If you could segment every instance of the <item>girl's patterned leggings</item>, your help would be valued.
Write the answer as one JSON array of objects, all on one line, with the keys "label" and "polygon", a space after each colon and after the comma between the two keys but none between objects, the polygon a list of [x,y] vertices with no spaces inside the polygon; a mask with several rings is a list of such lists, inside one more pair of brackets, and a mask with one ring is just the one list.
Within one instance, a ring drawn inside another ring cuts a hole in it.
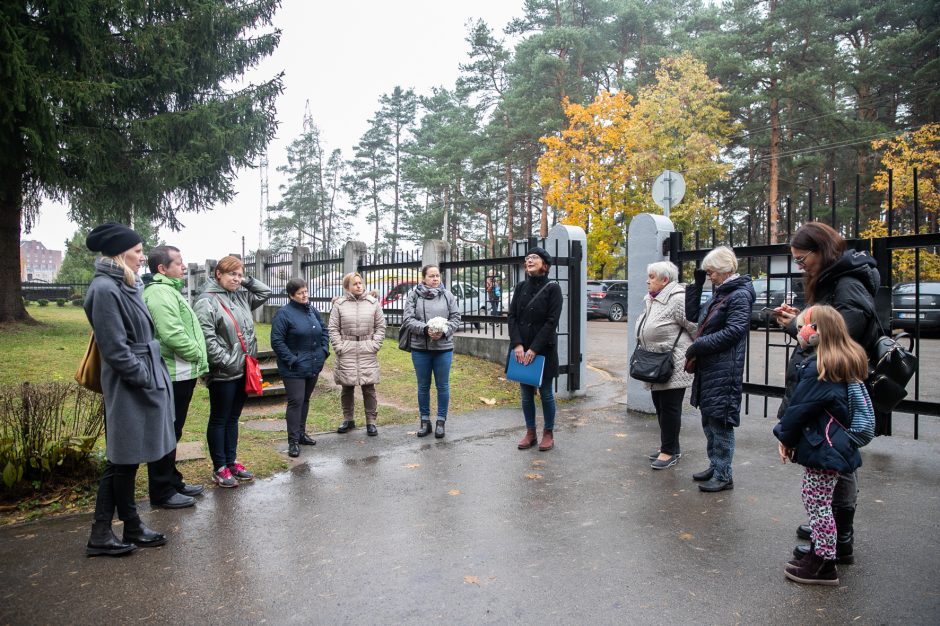
[{"label": "girl's patterned leggings", "polygon": [[802,501],[808,515],[812,532],[811,536],[815,553],[826,560],[834,560],[836,556],[836,527],[832,511],[832,497],[839,475],[837,471],[805,467],[801,491]]}]

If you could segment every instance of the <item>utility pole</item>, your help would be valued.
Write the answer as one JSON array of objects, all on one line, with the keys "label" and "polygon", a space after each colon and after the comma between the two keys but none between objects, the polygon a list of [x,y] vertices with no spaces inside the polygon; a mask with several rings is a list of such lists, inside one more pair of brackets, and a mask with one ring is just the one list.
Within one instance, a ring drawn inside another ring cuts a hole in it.
[{"label": "utility pole", "polygon": [[[258,231],[258,250],[264,249],[263,234],[264,214],[270,202],[269,197],[268,172],[268,160],[267,151],[261,154],[259,167],[261,180]],[[244,236],[243,238],[243,248],[244,246]]]}]

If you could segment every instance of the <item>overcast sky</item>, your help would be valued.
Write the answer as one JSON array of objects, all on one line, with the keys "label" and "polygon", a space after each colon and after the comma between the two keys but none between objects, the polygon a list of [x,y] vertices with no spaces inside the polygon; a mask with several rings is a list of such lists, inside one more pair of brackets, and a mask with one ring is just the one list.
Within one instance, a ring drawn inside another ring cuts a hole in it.
[{"label": "overcast sky", "polygon": [[[284,0],[274,22],[282,31],[281,43],[273,55],[261,64],[254,75],[268,77],[283,69],[285,90],[277,102],[279,125],[277,136],[268,147],[270,203],[279,201],[278,185],[283,182],[275,167],[286,162],[286,146],[301,133],[306,100],[328,150],[341,147],[345,158],[351,157],[351,148],[366,129],[366,122],[377,110],[379,97],[399,85],[426,96],[434,86],[452,87],[459,73],[458,65],[467,60],[466,23],[480,17],[498,33],[510,19],[522,15],[522,0],[475,0],[466,3],[453,0],[374,0],[338,2],[312,2],[308,0]],[[161,229],[161,236],[170,244],[180,247],[186,262],[199,262],[241,250],[241,236],[245,234],[247,251],[258,247],[260,196],[260,176],[257,170],[243,171],[236,182],[238,195],[232,203],[205,214],[183,214],[180,220],[187,226],[179,234]],[[38,239],[50,249],[61,249],[78,227],[67,220],[65,207],[46,204],[32,233],[23,233],[22,239]],[[364,227],[359,238],[367,237]]]}]

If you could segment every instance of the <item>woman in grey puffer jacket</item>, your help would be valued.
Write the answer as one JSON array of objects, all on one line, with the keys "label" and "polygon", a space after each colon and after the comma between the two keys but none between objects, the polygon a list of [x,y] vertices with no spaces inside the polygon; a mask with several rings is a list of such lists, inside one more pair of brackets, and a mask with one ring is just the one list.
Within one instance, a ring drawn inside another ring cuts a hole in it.
[{"label": "woman in grey puffer jacket", "polygon": [[[423,437],[430,434],[430,387],[433,373],[437,393],[437,416],[435,430],[435,438],[444,438],[449,401],[449,379],[453,353],[453,336],[460,324],[460,314],[455,297],[441,282],[440,268],[433,265],[426,265],[421,269],[422,281],[407,297],[400,333],[409,333],[409,344],[417,380],[420,426],[416,436]],[[434,330],[428,326],[428,321],[436,318],[442,318],[447,321],[445,331]]]},{"label": "woman in grey puffer jacket", "polygon": [[260,281],[243,275],[243,263],[235,256],[226,256],[219,261],[214,272],[214,279],[209,280],[193,306],[205,336],[210,371],[205,378],[210,398],[210,413],[207,429],[207,441],[214,471],[213,480],[221,487],[238,487],[238,481],[250,481],[254,476],[237,460],[238,422],[246,398],[245,387],[245,353],[257,357],[257,344],[251,311],[261,306],[271,296],[271,289]]}]

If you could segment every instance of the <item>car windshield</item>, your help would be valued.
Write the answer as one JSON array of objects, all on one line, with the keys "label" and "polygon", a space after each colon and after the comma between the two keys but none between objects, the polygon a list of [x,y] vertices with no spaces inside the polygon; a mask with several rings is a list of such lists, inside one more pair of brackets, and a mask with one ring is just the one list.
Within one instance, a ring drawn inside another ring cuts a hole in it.
[{"label": "car windshield", "polygon": [[[920,294],[940,295],[940,282],[920,282]],[[916,293],[917,283],[902,283],[897,285],[893,289],[894,294],[906,295],[912,295]]]},{"label": "car windshield", "polygon": [[787,279],[783,278],[770,278],[765,277],[752,280],[752,286],[757,294],[766,293],[768,290],[768,282],[769,284],[769,291],[783,291],[788,290]]}]

